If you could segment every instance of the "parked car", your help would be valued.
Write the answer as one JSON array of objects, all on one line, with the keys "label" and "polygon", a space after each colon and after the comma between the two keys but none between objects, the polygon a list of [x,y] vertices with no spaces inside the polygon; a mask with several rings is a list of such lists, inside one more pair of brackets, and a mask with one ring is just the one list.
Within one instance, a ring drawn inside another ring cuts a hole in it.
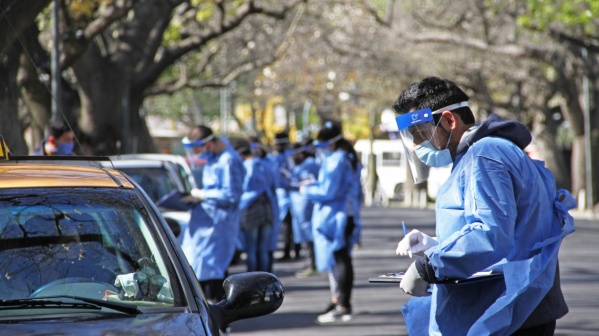
[{"label": "parked car", "polygon": [[262,272],[241,273],[228,277],[223,284],[227,298],[217,304],[209,304],[204,298],[199,284],[178,243],[155,204],[134,179],[114,169],[88,166],[83,162],[66,161],[51,165],[36,157],[24,161],[0,161],[0,323],[1,332],[8,335],[79,335],[83,334],[190,335],[219,335],[226,326],[236,320],[269,314],[280,308],[284,295],[282,284],[273,274]]},{"label": "parked car", "polygon": [[188,226],[190,218],[190,212],[183,208],[169,208],[164,206],[160,201],[172,193],[188,194],[192,188],[196,188],[198,185],[190,167],[182,156],[166,154],[129,154],[127,155],[111,156],[111,162],[103,163],[107,167],[113,167],[125,173],[138,183],[154,203],[158,205],[159,209],[180,242],[182,241],[183,232]]}]

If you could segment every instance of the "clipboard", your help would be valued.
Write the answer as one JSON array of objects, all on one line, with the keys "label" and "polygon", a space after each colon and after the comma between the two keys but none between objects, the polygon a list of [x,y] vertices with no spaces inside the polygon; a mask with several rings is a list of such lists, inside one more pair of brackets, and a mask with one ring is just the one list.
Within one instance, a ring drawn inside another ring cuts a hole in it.
[{"label": "clipboard", "polygon": [[175,190],[174,190],[169,193],[165,195],[154,203],[159,207],[177,211],[185,211],[189,210],[189,205],[185,203],[180,199],[187,195]]},{"label": "clipboard", "polygon": [[[490,271],[484,271],[476,273],[470,277],[465,279],[450,279],[435,283],[444,285],[473,283],[482,281],[486,281],[503,277],[503,273]],[[388,273],[374,277],[369,278],[369,283],[400,283],[404,276],[405,272],[397,272],[393,273]]]},{"label": "clipboard", "polygon": [[404,276],[405,272],[397,272],[393,273],[388,273],[380,275],[376,277],[372,277],[368,279],[370,283],[400,283]]}]

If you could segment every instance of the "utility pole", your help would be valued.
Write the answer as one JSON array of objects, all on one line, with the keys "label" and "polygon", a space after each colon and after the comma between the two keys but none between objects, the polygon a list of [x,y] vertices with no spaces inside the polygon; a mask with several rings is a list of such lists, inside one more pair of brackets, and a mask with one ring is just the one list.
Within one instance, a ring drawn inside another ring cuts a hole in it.
[{"label": "utility pole", "polygon": [[367,199],[367,205],[372,205],[376,194],[377,182],[376,160],[376,156],[374,153],[374,131],[376,124],[376,112],[371,109],[370,114],[369,126],[370,130],[369,134],[370,150],[368,155],[367,176],[367,184],[369,193]]},{"label": "utility pole", "polygon": [[[593,206],[594,202],[593,197],[592,164],[592,152],[591,148],[592,144],[591,140],[590,117],[590,104],[589,81],[586,75],[583,78],[584,119],[585,147],[585,153],[586,161],[585,159],[586,181],[586,209],[593,211]],[[587,48],[582,48],[582,55],[585,62],[584,66],[586,67],[587,57]]]},{"label": "utility pole", "polygon": [[221,121],[221,126],[220,128],[221,134],[226,134],[227,130],[228,108],[228,88],[223,86],[220,90],[220,99]]},{"label": "utility pole", "polygon": [[52,114],[51,118],[54,119],[60,114],[62,110],[61,97],[62,99],[61,88],[61,80],[60,57],[60,39],[61,41],[59,25],[60,0],[54,0],[53,4],[52,17],[53,21],[52,28],[52,32],[53,44],[51,58],[51,83],[52,99],[51,110]]}]

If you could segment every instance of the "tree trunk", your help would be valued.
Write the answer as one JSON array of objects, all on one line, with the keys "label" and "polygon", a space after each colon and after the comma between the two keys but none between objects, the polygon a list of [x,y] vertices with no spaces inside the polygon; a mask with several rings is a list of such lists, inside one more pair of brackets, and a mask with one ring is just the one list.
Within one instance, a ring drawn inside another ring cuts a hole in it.
[{"label": "tree trunk", "polygon": [[84,140],[82,144],[85,153],[99,155],[111,155],[123,153],[142,152],[154,152],[155,148],[144,121],[138,112],[143,98],[139,92],[131,89],[131,70],[121,66],[117,63],[102,55],[96,46],[91,45],[88,49],[72,66],[78,80],[78,91],[81,102],[81,109],[78,124]]},{"label": "tree trunk", "polygon": [[28,155],[28,148],[23,136],[23,130],[18,113],[18,104],[19,90],[17,84],[17,75],[19,64],[19,59],[21,47],[14,42],[11,48],[6,51],[0,62],[0,133],[4,138],[10,150],[13,155]]},{"label": "tree trunk", "polygon": [[571,189],[569,174],[568,163],[563,153],[556,143],[556,137],[558,125],[556,121],[552,118],[553,111],[548,108],[541,112],[534,113],[533,123],[534,137],[539,150],[540,155],[546,166],[555,176],[557,188],[561,188],[569,190]]}]

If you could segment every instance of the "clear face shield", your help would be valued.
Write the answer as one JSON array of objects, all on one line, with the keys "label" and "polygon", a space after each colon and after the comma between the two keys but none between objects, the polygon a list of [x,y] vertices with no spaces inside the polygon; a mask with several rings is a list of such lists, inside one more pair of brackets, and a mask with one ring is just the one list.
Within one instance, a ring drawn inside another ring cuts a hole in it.
[{"label": "clear face shield", "polygon": [[467,106],[469,102],[460,102],[462,103],[453,104],[434,111],[428,108],[407,113],[396,118],[400,136],[406,157],[409,164],[414,183],[418,184],[427,180],[429,176],[429,169],[432,167],[443,167],[452,163],[453,159],[448,148],[449,141],[451,134],[447,137],[443,137],[445,143],[439,143],[439,140],[435,133],[439,129],[438,125],[434,122],[433,115]]},{"label": "clear face shield", "polygon": [[194,140],[190,140],[186,137],[182,139],[182,143],[185,151],[188,162],[192,170],[200,169],[206,162],[205,158],[202,157],[205,152],[205,147],[206,143],[214,139],[214,135],[211,135],[203,139]]}]

